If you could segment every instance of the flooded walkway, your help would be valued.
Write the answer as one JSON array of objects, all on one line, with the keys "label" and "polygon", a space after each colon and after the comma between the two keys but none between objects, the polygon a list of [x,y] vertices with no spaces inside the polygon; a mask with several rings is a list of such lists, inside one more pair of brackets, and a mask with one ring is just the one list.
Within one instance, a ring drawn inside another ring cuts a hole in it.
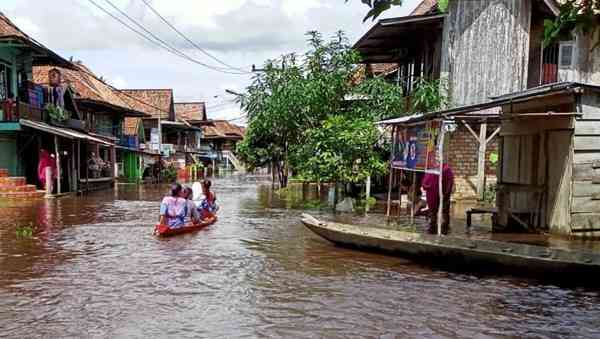
[{"label": "flooded walkway", "polygon": [[[256,182],[232,178],[214,182],[221,207],[220,221],[201,233],[163,240],[152,237],[152,228],[157,218],[157,202],[166,191],[165,187],[120,186],[116,191],[98,193],[86,197],[34,202],[27,206],[0,205],[0,337],[21,338],[78,337],[177,338],[302,338],[519,337],[600,337],[600,292],[583,289],[568,289],[524,279],[507,277],[483,277],[437,271],[397,258],[337,248],[304,228],[298,220],[302,212],[270,194],[268,186],[259,186]],[[381,214],[366,218],[345,216],[338,220],[368,224],[384,221]],[[36,224],[33,240],[16,236],[17,227]],[[328,212],[312,212],[324,218],[334,218]]]}]

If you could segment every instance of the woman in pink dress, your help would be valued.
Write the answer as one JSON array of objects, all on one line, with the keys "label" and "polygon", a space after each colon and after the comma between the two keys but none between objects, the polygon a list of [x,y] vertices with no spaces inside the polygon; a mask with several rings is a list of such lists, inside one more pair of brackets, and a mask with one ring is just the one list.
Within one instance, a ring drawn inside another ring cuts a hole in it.
[{"label": "woman in pink dress", "polygon": [[[427,232],[436,235],[437,231],[440,192],[439,187],[439,175],[435,174],[427,173],[424,178],[422,184],[423,189],[426,191],[426,198],[429,210],[430,223]],[[454,175],[452,170],[447,163],[442,166],[442,182],[443,196],[442,219],[442,234],[448,234],[450,227],[450,201],[454,183]]]},{"label": "woman in pink dress", "polygon": [[38,173],[38,179],[43,188],[46,188],[47,182],[46,184],[46,168],[51,168],[51,182],[48,183],[51,191],[53,187],[53,183],[56,178],[56,161],[54,157],[50,155],[50,153],[44,149],[41,149],[39,154]]}]

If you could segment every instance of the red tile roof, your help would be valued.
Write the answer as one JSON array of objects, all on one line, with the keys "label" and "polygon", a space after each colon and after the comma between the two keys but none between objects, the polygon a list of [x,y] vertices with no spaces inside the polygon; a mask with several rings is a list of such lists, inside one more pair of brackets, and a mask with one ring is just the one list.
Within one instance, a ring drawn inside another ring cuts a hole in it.
[{"label": "red tile roof", "polygon": [[202,127],[204,138],[211,139],[236,139],[240,140],[244,137],[245,133],[245,129],[244,127],[233,124],[226,120],[213,120],[213,126],[204,126]]},{"label": "red tile roof", "polygon": [[139,111],[132,107],[123,99],[123,95],[109,85],[103,80],[95,75],[91,70],[81,63],[74,63],[74,69],[68,69],[60,67],[48,66],[35,66],[33,69],[33,81],[38,84],[47,85],[49,82],[49,70],[56,69],[61,73],[62,81],[70,86],[77,94],[76,99],[90,100],[101,104],[106,103],[118,109],[133,111]]},{"label": "red tile roof", "polygon": [[423,0],[413,11],[410,15],[410,16],[432,14],[433,11],[437,10],[438,0]]},{"label": "red tile roof", "polygon": [[4,38],[7,37],[17,37],[32,41],[33,42],[32,38],[22,31],[7,17],[0,11],[0,37]]},{"label": "red tile roof", "polygon": [[205,102],[188,102],[186,103],[175,103],[175,115],[178,120],[197,121],[203,121],[207,120],[206,107]]},{"label": "red tile roof", "polygon": [[154,118],[169,119],[173,111],[173,89],[128,89],[119,91],[123,94],[123,99],[131,106],[140,111],[150,115]]}]

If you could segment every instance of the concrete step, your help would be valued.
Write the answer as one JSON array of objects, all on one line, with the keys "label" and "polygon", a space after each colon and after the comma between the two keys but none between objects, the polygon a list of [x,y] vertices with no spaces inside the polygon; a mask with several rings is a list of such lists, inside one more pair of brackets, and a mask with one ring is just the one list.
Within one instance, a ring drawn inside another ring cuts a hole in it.
[{"label": "concrete step", "polygon": [[6,169],[0,168],[0,177],[8,177],[9,175],[9,171]]},{"label": "concrete step", "polygon": [[14,187],[23,186],[27,185],[26,180],[26,178],[22,177],[0,177],[0,186],[9,186]]},{"label": "concrete step", "polygon": [[36,191],[32,192],[0,192],[0,199],[20,199],[24,200],[35,199],[43,198],[45,196],[45,192],[43,191]]},{"label": "concrete step", "polygon": [[9,185],[3,185],[1,186],[0,187],[0,192],[4,193],[15,192],[35,192],[38,188],[34,185],[15,186]]}]

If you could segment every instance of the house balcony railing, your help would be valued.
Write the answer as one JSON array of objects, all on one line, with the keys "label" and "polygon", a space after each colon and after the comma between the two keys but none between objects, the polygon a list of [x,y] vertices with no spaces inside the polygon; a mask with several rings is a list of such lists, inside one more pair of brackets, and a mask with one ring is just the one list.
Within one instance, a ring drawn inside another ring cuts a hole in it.
[{"label": "house balcony railing", "polygon": [[121,135],[118,141],[118,145],[125,147],[135,149],[139,149],[140,145],[138,136],[125,135]]},{"label": "house balcony railing", "polygon": [[30,120],[39,121],[44,121],[44,113],[42,109],[33,106],[23,102],[17,102],[13,100],[6,100],[0,102],[0,122],[18,122],[21,118]]}]

